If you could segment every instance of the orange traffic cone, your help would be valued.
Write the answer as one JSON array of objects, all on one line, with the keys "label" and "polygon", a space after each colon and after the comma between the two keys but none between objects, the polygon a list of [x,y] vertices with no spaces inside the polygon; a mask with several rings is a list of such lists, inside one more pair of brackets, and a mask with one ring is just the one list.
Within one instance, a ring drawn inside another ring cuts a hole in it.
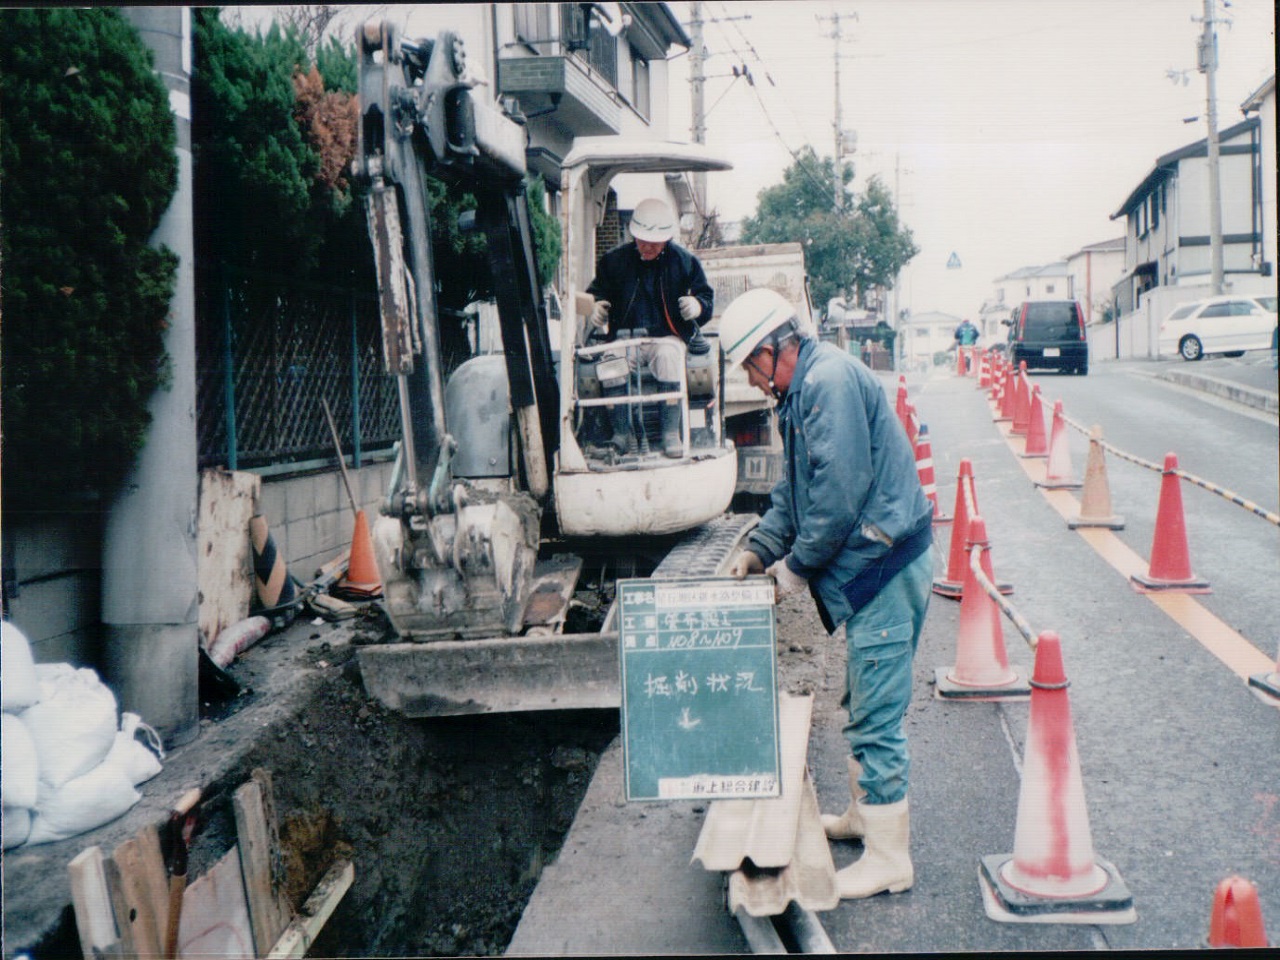
[{"label": "orange traffic cone", "polygon": [[337,586],[339,593],[348,598],[371,599],[382,594],[382,585],[374,557],[372,539],[366,516],[363,510],[358,510],[355,515],[355,520],[347,573]]},{"label": "orange traffic cone", "polygon": [[1015,377],[1015,391],[1012,426],[1010,432],[1013,436],[1025,436],[1030,418],[1030,390],[1025,361],[1021,361]]},{"label": "orange traffic cone", "polygon": [[250,521],[250,534],[255,581],[255,590],[260,606],[267,611],[292,604],[296,599],[294,583],[288,572],[284,558],[278,551],[270,533],[266,518],[260,514],[255,514]]},{"label": "orange traffic cone", "polygon": [[1256,886],[1250,880],[1237,876],[1232,876],[1221,881],[1215,891],[1208,940],[1209,947],[1268,947]]},{"label": "orange traffic cone", "polygon": [[935,672],[935,697],[942,699],[959,699],[985,701],[1027,699],[1031,688],[1018,670],[1008,664],[998,606],[977,581],[972,568],[972,558],[976,550],[980,556],[980,567],[988,580],[994,581],[984,521],[979,515],[970,518],[968,527],[969,557],[961,602],[955,666],[937,668]]},{"label": "orange traffic cone", "polygon": [[907,403],[906,410],[905,428],[910,442],[914,448],[917,440],[919,428],[919,419],[915,408],[911,403]]},{"label": "orange traffic cone", "polygon": [[984,350],[979,353],[978,366],[978,389],[987,389],[991,386],[992,376],[991,363],[987,351]]},{"label": "orange traffic cone", "polygon": [[1006,365],[1001,390],[999,415],[995,418],[996,422],[1013,422],[1016,401],[1016,372],[1011,365]]},{"label": "orange traffic cone", "polygon": [[1249,685],[1259,691],[1259,697],[1276,706],[1280,707],[1280,653],[1278,653],[1275,670],[1269,673],[1254,674],[1249,677]]},{"label": "orange traffic cone", "polygon": [[918,475],[923,490],[933,507],[932,522],[936,524],[949,523],[953,518],[940,512],[936,488],[936,479],[927,424],[921,423],[917,435],[915,446],[916,463]]},{"label": "orange traffic cone", "polygon": [[1059,636],[1047,631],[1039,634],[1031,684],[1030,708],[1012,855],[986,856],[980,860],[980,884],[987,915],[997,921],[1108,924],[1131,923],[1137,919],[1131,895],[1113,865],[1095,857],[1090,831]]},{"label": "orange traffic cone", "polygon": [[966,374],[966,367],[964,346],[957,344],[956,349],[956,360],[955,375],[963,378]]},{"label": "orange traffic cone", "polygon": [[1090,430],[1090,446],[1086,467],[1080,510],[1076,516],[1068,521],[1069,529],[1100,527],[1114,529],[1123,529],[1124,519],[1111,513],[1112,508],[1107,479],[1101,427],[1095,424]]},{"label": "orange traffic cone", "polygon": [[[976,516],[978,508],[971,461],[966,457],[960,461],[958,473],[954,517],[949,548],[947,569],[944,577],[933,579],[932,592],[948,599],[959,600],[963,597],[968,559],[967,551],[969,536],[970,508]],[[1013,593],[1012,583],[993,580],[999,592],[1006,595]]]},{"label": "orange traffic cone", "polygon": [[1189,557],[1179,478],[1176,473],[1178,467],[1176,454],[1166,453],[1148,574],[1132,574],[1129,581],[1138,592],[1176,592],[1201,594],[1211,592],[1208,582],[1195,576],[1192,572]]},{"label": "orange traffic cone", "polygon": [[1035,385],[1031,391],[1028,420],[1023,452],[1020,456],[1024,458],[1033,458],[1048,457],[1048,446],[1045,431],[1043,409],[1040,397],[1040,385]]},{"label": "orange traffic cone", "polygon": [[905,429],[905,417],[907,398],[907,392],[906,379],[904,374],[900,374],[897,390],[895,405],[895,412]]},{"label": "orange traffic cone", "polygon": [[1004,364],[1000,355],[996,353],[991,353],[991,371],[988,400],[994,404],[998,401],[1000,393],[1000,388],[1004,373]]},{"label": "orange traffic cone", "polygon": [[1049,489],[1076,489],[1082,486],[1079,480],[1074,479],[1071,462],[1068,436],[1062,401],[1057,399],[1054,405],[1045,480],[1035,482],[1038,487]]}]

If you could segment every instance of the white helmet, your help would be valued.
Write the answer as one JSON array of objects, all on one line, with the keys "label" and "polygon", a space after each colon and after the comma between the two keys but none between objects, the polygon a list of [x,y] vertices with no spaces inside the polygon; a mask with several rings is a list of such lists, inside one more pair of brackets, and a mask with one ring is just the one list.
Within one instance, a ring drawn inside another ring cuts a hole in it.
[{"label": "white helmet", "polygon": [[784,297],[772,289],[762,287],[750,290],[735,298],[724,311],[719,324],[719,337],[722,350],[731,364],[740,365],[755,351],[766,337],[783,325],[795,320],[795,309]]},{"label": "white helmet", "polygon": [[650,242],[670,241],[675,233],[676,225],[675,216],[668,204],[658,198],[649,198],[639,202],[633,211],[629,227],[630,234],[637,239]]}]

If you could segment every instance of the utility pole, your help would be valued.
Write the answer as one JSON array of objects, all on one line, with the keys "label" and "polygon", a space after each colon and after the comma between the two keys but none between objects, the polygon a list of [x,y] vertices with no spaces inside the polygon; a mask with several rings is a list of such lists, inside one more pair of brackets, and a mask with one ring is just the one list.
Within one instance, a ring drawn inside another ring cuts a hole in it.
[{"label": "utility pole", "polygon": [[[690,58],[690,74],[692,105],[692,138],[695,143],[706,144],[706,125],[704,103],[705,67],[703,28],[703,3],[697,0],[690,3],[691,11],[690,34],[691,41]],[[706,172],[699,171],[693,174],[695,204],[699,220],[697,235],[701,236],[706,208]]]},{"label": "utility pole", "polygon": [[1211,295],[1222,294],[1224,277],[1219,149],[1217,125],[1216,89],[1217,46],[1215,28],[1215,0],[1203,0],[1204,17],[1202,31],[1198,46],[1198,69],[1206,76],[1206,109],[1210,213]]},{"label": "utility pole", "polygon": [[832,33],[824,35],[834,40],[834,85],[833,158],[834,174],[833,197],[836,211],[842,209],[843,187],[841,173],[845,139],[842,127],[842,117],[840,79],[840,44],[843,37],[841,30],[841,20],[847,18],[858,19],[856,12],[851,14],[834,14],[828,17],[816,16],[819,21],[829,20],[834,24]]}]

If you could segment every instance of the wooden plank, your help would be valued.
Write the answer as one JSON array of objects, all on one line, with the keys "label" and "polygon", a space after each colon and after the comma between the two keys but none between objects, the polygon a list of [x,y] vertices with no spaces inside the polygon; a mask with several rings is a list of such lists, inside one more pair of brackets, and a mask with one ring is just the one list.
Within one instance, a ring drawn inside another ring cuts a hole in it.
[{"label": "wooden plank", "polygon": [[256,955],[261,956],[272,948],[292,918],[292,912],[285,893],[283,867],[269,771],[255,769],[251,780],[236,790],[233,801],[241,863]]},{"label": "wooden plank", "polygon": [[193,881],[184,891],[179,929],[177,956],[189,958],[245,958],[255,956],[252,932],[238,847],[234,847],[208,871]]},{"label": "wooden plank", "polygon": [[69,864],[68,868],[74,911],[82,952],[86,960],[119,954],[119,940],[104,869],[104,858],[100,846],[85,847]]},{"label": "wooden plank", "polygon": [[197,571],[200,600],[198,620],[199,631],[206,649],[210,648],[220,630],[247,617],[253,594],[252,555],[248,529],[260,490],[261,478],[256,474],[215,468],[202,471],[199,498]]},{"label": "wooden plank", "polygon": [[132,925],[123,919],[129,917],[131,908],[125,893],[121,869],[113,857],[106,857],[103,861],[103,871],[111,909],[115,918],[120,918],[117,923],[119,956],[136,957],[139,952],[136,945]]},{"label": "wooden plank", "polygon": [[150,902],[160,937],[160,942],[163,947],[168,918],[169,883],[157,828],[153,823],[143,827],[135,837],[138,846],[139,862],[145,895]]},{"label": "wooden plank", "polygon": [[291,922],[275,945],[267,955],[268,960],[297,960],[304,957],[317,936],[322,929],[353,882],[355,869],[349,860],[337,860],[322,878],[301,908],[300,915]]},{"label": "wooden plank", "polygon": [[147,875],[149,870],[142,844],[134,837],[124,841],[115,848],[111,858],[119,872],[121,889],[125,902],[125,910],[115,909],[119,925],[131,927],[135,955],[141,958],[160,957],[163,952],[163,930],[167,909],[157,913],[157,903],[152,897]]}]

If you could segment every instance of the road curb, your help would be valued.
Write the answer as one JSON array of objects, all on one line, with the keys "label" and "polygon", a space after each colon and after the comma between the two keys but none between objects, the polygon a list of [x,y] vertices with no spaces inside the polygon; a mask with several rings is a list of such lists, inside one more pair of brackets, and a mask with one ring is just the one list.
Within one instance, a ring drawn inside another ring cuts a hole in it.
[{"label": "road curb", "polygon": [[1212,394],[1275,415],[1280,413],[1280,398],[1277,394],[1198,374],[1185,373],[1180,371],[1165,371],[1156,374],[1157,378],[1183,386]]}]

